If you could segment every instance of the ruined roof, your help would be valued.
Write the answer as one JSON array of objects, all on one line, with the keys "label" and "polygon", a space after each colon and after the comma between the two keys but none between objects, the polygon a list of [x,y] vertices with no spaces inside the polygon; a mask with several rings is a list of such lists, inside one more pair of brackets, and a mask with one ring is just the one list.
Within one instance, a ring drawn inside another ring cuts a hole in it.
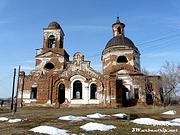
[{"label": "ruined roof", "polygon": [[120,36],[116,36],[109,40],[105,48],[105,49],[111,47],[118,46],[116,47],[121,46],[125,47],[123,46],[127,47],[126,46],[133,49],[138,50],[136,46],[134,44],[129,38],[125,37],[122,35]]},{"label": "ruined roof", "polygon": [[52,22],[48,25],[49,30],[50,29],[60,29],[61,28],[59,24],[60,23],[58,23],[54,21]]}]

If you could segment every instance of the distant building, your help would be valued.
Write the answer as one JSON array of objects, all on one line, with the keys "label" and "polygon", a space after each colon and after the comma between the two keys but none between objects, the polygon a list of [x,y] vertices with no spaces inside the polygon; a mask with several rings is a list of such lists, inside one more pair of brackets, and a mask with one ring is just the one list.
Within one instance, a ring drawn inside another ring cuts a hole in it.
[{"label": "distant building", "polygon": [[103,71],[101,74],[92,68],[89,61],[85,59],[84,55],[79,52],[75,53],[72,60],[69,60],[69,55],[64,48],[64,33],[62,28],[57,22],[53,22],[48,25],[48,28],[44,28],[43,48],[37,49],[35,60],[36,61],[35,68],[31,71],[29,75],[25,75],[24,71],[20,72],[18,96],[19,104],[28,105],[52,105],[77,106],[84,105],[107,106],[128,106],[140,104],[152,104],[154,103],[159,104],[160,100],[161,82],[160,76],[146,76],[141,72],[140,61],[140,53],[138,49],[130,39],[125,36],[124,32],[125,24],[121,23],[118,17],[116,22],[112,25],[113,37],[108,42],[102,52],[102,63]]}]

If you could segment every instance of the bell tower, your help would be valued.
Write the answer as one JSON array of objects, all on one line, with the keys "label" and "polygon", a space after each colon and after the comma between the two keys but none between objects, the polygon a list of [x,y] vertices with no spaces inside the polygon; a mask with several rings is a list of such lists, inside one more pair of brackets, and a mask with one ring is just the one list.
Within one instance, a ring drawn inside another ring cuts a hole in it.
[{"label": "bell tower", "polygon": [[51,22],[48,26],[48,27],[43,29],[43,48],[37,49],[36,56],[36,70],[40,70],[44,72],[42,73],[47,73],[53,71],[51,72],[58,71],[62,71],[66,66],[66,62],[70,61],[69,60],[69,55],[63,47],[64,39],[64,34],[63,30],[60,25],[56,22]]},{"label": "bell tower", "polygon": [[53,48],[51,49],[59,48],[63,48],[64,33],[62,29],[58,23],[56,22],[51,22],[48,26],[48,28],[45,28],[43,29],[44,33],[43,32],[44,39],[43,48]]},{"label": "bell tower", "polygon": [[112,25],[113,35],[113,37],[120,36],[124,36],[124,30],[125,24],[120,22],[119,18],[118,16],[116,22]]}]

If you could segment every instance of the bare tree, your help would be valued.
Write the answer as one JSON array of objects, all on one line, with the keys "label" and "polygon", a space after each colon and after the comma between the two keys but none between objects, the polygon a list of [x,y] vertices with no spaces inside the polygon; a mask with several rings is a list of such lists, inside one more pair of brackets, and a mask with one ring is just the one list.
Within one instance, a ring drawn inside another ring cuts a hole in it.
[{"label": "bare tree", "polygon": [[172,62],[168,62],[166,61],[164,65],[162,67],[160,71],[160,74],[162,78],[163,95],[165,105],[166,104],[171,104],[172,101],[174,97],[175,98],[177,93],[180,92],[180,66],[179,64],[175,64]]},{"label": "bare tree", "polygon": [[142,67],[141,71],[143,74],[147,76],[152,75],[156,75],[156,73],[152,71],[147,70],[149,69],[143,68]]}]

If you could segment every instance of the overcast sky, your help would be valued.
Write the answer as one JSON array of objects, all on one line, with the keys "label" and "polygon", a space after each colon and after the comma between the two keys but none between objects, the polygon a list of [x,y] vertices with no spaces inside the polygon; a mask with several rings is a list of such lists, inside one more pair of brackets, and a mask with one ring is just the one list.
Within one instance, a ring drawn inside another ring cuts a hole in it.
[{"label": "overcast sky", "polygon": [[13,68],[21,65],[22,69],[28,74],[30,70],[34,68],[35,62],[35,49],[43,47],[43,28],[46,28],[50,22],[55,21],[59,22],[65,34],[64,47],[71,57],[72,58],[73,54],[78,51],[82,52],[85,56],[85,60],[91,60],[91,64],[96,70],[101,71],[101,54],[108,41],[112,38],[112,24],[116,21],[116,17],[119,16],[121,22],[125,23],[125,36],[131,39],[141,52],[141,67],[142,67],[154,72],[158,72],[160,68],[165,61],[173,61],[179,63],[180,59],[180,7],[179,9],[180,1],[178,0],[153,0],[149,1],[145,0],[137,0],[139,1],[131,0],[81,0],[0,0],[0,56],[1,60],[0,69],[0,97],[10,97],[11,95],[13,71]]}]

